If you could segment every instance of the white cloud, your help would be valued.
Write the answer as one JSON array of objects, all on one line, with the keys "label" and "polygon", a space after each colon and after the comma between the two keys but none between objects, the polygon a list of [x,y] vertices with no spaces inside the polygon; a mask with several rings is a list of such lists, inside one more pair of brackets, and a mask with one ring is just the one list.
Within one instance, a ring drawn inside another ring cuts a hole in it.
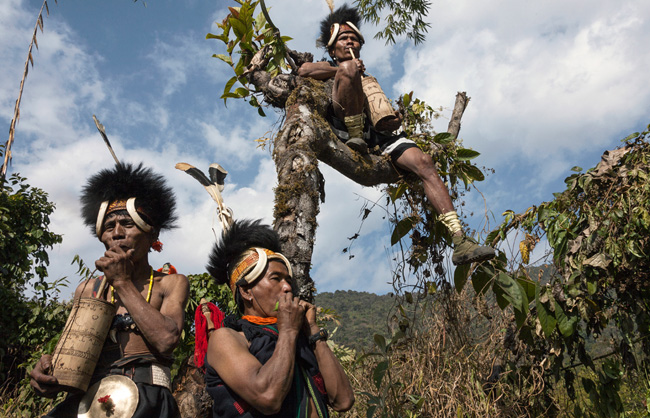
[{"label": "white cloud", "polygon": [[[533,5],[512,1],[479,4],[467,1],[438,3],[431,16],[432,27],[426,44],[418,48],[409,48],[404,57],[404,75],[396,84],[396,90],[404,92],[414,90],[416,95],[434,106],[442,105],[451,109],[456,91],[466,91],[472,99],[463,118],[461,134],[465,144],[480,151],[479,164],[495,168],[496,172],[481,188],[486,194],[491,208],[501,211],[505,206],[527,206],[551,198],[550,191],[558,191],[563,185],[562,181],[573,165],[594,166],[602,152],[617,146],[621,137],[645,125],[646,111],[650,105],[650,90],[645,79],[645,69],[650,63],[646,45],[648,4],[639,1],[616,2],[547,2]],[[446,130],[446,121],[442,120],[435,124],[439,130]]]}]

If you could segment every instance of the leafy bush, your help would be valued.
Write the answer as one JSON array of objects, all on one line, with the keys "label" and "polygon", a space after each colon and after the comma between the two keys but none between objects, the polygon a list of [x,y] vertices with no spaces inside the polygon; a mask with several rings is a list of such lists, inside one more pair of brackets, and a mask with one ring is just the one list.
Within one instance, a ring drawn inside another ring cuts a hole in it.
[{"label": "leafy bush", "polygon": [[[9,179],[0,178],[0,307],[0,330],[0,357],[2,361],[0,365],[0,380],[4,382],[0,388],[3,398],[14,396],[20,381],[25,379],[24,366],[50,343],[67,318],[66,307],[57,301],[59,289],[67,284],[65,278],[51,283],[46,282],[49,259],[45,250],[62,241],[62,236],[49,231],[49,217],[55,208],[45,192],[26,183],[26,179],[14,173]],[[29,300],[24,294],[30,281],[37,295]],[[4,149],[4,145],[0,150],[0,157]]]}]

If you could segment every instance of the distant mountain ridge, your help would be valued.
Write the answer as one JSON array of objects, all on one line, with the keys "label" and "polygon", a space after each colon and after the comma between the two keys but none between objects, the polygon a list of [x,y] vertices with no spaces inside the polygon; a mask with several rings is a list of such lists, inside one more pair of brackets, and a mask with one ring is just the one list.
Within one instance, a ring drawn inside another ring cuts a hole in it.
[{"label": "distant mountain ridge", "polygon": [[[332,338],[338,343],[355,349],[372,348],[373,338],[374,333],[386,334],[389,332],[387,324],[389,323],[388,319],[395,301],[394,297],[390,294],[384,295],[377,295],[372,293],[347,290],[347,291],[338,290],[334,292],[325,292],[316,294],[315,299],[316,305],[333,311],[338,317],[340,324]],[[331,335],[338,326],[331,321],[326,327]]]}]

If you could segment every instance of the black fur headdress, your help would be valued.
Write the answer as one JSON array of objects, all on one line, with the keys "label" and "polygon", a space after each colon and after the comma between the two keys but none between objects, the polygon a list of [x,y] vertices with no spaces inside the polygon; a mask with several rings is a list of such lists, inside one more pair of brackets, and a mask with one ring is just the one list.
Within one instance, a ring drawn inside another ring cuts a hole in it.
[{"label": "black fur headdress", "polygon": [[98,214],[103,202],[113,203],[117,200],[124,200],[134,197],[138,212],[142,212],[146,221],[158,231],[175,227],[177,217],[175,213],[176,205],[174,193],[170,187],[166,185],[165,179],[160,175],[155,173],[149,168],[143,167],[142,163],[136,166],[124,163],[111,169],[105,169],[92,176],[82,190],[81,199],[81,212],[84,223],[95,233]]},{"label": "black fur headdress", "polygon": [[253,247],[259,247],[267,249],[277,253],[281,251],[281,246],[278,234],[269,225],[261,224],[261,220],[254,220],[246,219],[234,221],[231,227],[225,232],[220,241],[216,243],[210,255],[206,269],[215,280],[220,284],[229,284],[229,270],[233,267],[232,264],[247,250]]},{"label": "black fur headdress", "polygon": [[354,25],[353,30],[356,29],[355,31],[360,38],[361,44],[365,43],[363,37],[358,30],[361,20],[358,10],[345,4],[331,13],[324,19],[320,22],[320,36],[316,42],[318,47],[328,48],[328,43],[332,34],[332,28],[334,24],[346,24],[348,21]]}]

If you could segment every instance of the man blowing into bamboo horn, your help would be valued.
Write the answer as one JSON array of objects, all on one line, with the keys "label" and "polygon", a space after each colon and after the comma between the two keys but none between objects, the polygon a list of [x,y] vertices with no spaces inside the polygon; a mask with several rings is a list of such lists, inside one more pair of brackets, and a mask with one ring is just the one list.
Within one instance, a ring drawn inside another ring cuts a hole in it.
[{"label": "man blowing into bamboo horn", "polygon": [[[94,383],[105,377],[125,376],[136,383],[133,396],[140,396],[133,417],[178,417],[178,408],[171,393],[170,366],[173,362],[172,353],[179,341],[183,325],[185,305],[188,299],[189,283],[185,275],[155,272],[147,259],[151,247],[160,251],[162,245],[158,239],[159,231],[175,227],[175,196],[162,177],[139,165],[121,164],[110,170],[103,170],[91,177],[83,190],[81,199],[83,220],[104,244],[106,251],[95,263],[98,270],[102,271],[108,285],[99,297],[115,304],[116,312],[90,384]],[[51,375],[53,364],[52,356],[46,355],[39,360],[31,374],[31,384],[38,395],[49,397],[54,396],[63,389],[56,378]],[[47,417],[76,417],[84,394],[69,394]],[[83,282],[76,290],[75,297],[97,297],[102,277]]]},{"label": "man blowing into bamboo horn", "polygon": [[363,61],[359,58],[364,39],[359,29],[360,18],[356,9],[344,5],[332,13],[321,22],[321,33],[316,45],[326,48],[333,61],[306,62],[297,70],[300,76],[323,80],[334,78],[332,94],[332,103],[328,120],[335,134],[352,149],[362,154],[368,153],[368,146],[379,146],[383,155],[389,155],[396,166],[404,170],[414,173],[422,180],[426,196],[451,234],[454,246],[452,261],[456,265],[487,260],[495,256],[494,250],[490,247],[480,246],[464,235],[457,215],[448,192],[436,169],[431,157],[423,152],[413,141],[405,137],[404,133],[397,135],[393,134],[401,125],[403,117],[399,111],[394,111],[394,115],[383,119],[374,127],[366,120],[365,97],[362,86],[362,77],[365,71]]},{"label": "man blowing into bamboo horn", "polygon": [[229,284],[242,317],[227,316],[223,325],[210,336],[206,358],[206,383],[208,392],[214,400],[213,417],[255,417],[266,416],[288,418],[298,417],[313,418],[329,417],[328,406],[337,411],[348,411],[354,403],[354,394],[349,381],[341,365],[326,343],[327,333],[318,327],[316,320],[316,307],[293,296],[291,263],[280,253],[279,238],[273,229],[256,221],[234,221],[234,223],[214,247],[207,269],[217,282]]}]

